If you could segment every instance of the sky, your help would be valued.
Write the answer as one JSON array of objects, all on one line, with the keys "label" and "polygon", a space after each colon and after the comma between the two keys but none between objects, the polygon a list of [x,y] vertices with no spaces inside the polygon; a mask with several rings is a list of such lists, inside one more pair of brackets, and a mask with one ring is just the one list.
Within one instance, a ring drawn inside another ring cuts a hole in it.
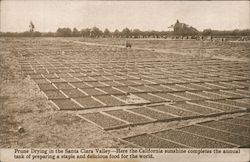
[{"label": "sky", "polygon": [[248,29],[250,28],[250,1],[168,1],[97,1],[65,0],[44,0],[1,0],[0,30],[3,32],[22,32],[28,30],[29,22],[32,21],[35,26],[35,30],[42,32],[52,32],[56,31],[58,27],[67,27],[80,29],[93,27],[95,26],[103,30],[107,28],[112,31],[116,29],[121,30],[126,27],[133,29],[137,28],[143,30],[168,30],[169,26],[175,23],[177,19],[181,22],[185,23],[194,27],[201,31],[209,28],[219,30]]}]

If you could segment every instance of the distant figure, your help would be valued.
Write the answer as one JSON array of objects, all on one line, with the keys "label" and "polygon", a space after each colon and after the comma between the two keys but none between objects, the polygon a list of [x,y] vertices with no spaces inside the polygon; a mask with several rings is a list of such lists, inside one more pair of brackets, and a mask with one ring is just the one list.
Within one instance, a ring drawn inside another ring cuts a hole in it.
[{"label": "distant figure", "polygon": [[125,46],[126,46],[127,49],[128,47],[131,48],[132,47],[131,43],[126,42]]}]

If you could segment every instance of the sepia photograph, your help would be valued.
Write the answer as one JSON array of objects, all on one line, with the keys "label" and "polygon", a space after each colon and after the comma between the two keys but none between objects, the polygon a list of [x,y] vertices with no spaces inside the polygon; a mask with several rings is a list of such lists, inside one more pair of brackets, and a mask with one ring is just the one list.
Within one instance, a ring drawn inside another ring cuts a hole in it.
[{"label": "sepia photograph", "polygon": [[[162,153],[158,148],[173,149],[191,149],[195,148],[208,149],[234,149],[224,153],[238,153],[242,149],[250,150],[250,1],[95,1],[73,0],[0,0],[0,149],[14,149],[16,154],[26,152],[15,148],[67,148],[65,153],[78,153],[72,148],[82,148],[81,153],[93,153],[90,148],[96,148],[93,157],[98,159],[99,153],[110,153],[108,148],[115,148],[117,153],[124,153],[127,148],[147,148],[140,153]],[[33,154],[37,151],[32,149]]]}]

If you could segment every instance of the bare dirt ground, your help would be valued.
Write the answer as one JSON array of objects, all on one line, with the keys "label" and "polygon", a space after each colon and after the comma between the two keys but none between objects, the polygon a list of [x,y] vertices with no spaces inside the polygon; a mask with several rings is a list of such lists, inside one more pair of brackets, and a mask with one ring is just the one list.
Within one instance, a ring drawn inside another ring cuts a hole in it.
[{"label": "bare dirt ground", "polygon": [[[0,109],[0,121],[1,125],[0,130],[0,148],[30,147],[128,147],[127,142],[120,139],[128,136],[132,136],[143,133],[150,133],[164,129],[175,128],[213,119],[222,119],[245,114],[243,113],[230,114],[215,118],[203,118],[180,121],[154,123],[133,127],[127,127],[119,130],[105,131],[81,118],[77,116],[82,112],[95,112],[103,109],[83,111],[58,111],[54,105],[47,99],[33,79],[24,75],[19,61],[27,57],[31,57],[31,62],[33,57],[38,60],[44,56],[39,54],[42,53],[48,55],[49,52],[53,53],[53,59],[64,62],[65,66],[67,63],[67,59],[71,56],[66,54],[82,47],[78,39],[56,39],[40,38],[36,40],[24,39],[25,38],[1,39],[0,44],[1,49],[0,56]],[[186,50],[185,44],[178,50],[178,45],[172,42],[167,45],[161,42],[138,42],[135,39],[133,50],[142,50],[158,52],[174,53],[173,57],[182,58],[181,54],[187,54],[202,57],[203,51],[194,47]],[[122,46],[122,42],[117,44],[111,39],[106,41],[94,39],[92,40],[81,40],[86,46],[86,52],[93,52],[93,57],[85,61],[102,61],[106,57],[96,59],[96,51],[90,51],[97,46],[104,46],[105,48],[98,48],[97,52],[101,53],[106,50],[106,47],[115,48]],[[56,42],[64,42],[65,51],[62,50]],[[121,52],[125,55],[131,52],[131,49],[126,49]],[[229,53],[229,57],[222,54],[221,57],[229,60],[232,53]],[[81,59],[81,54],[85,54],[84,50],[75,55]],[[243,52],[239,60],[249,56]],[[21,54],[22,48],[26,50],[25,54]],[[55,50],[59,50],[58,55],[54,54]],[[244,45],[243,51],[249,50]],[[130,59],[141,59],[132,57],[129,55]],[[112,107],[112,109],[120,109],[120,107]],[[77,57],[71,60],[73,64]],[[213,47],[213,53],[214,53],[216,48]],[[209,58],[213,54],[208,54]],[[48,45],[51,45],[47,51]],[[39,48],[36,48],[37,43]],[[149,43],[153,46],[148,46]]]},{"label": "bare dirt ground", "polygon": [[120,38],[115,39],[103,38],[99,39],[89,38],[76,38],[77,41],[86,42],[90,44],[94,44],[94,43],[98,44],[124,47],[126,42],[130,42],[132,44],[132,48],[136,49],[152,51],[164,53],[168,53],[171,52],[176,54],[198,56],[202,56],[222,59],[225,60],[250,62],[250,56],[248,52],[249,50],[249,46],[250,42],[230,41],[223,42],[221,41],[207,41],[185,40],[177,40],[155,39],[132,39],[126,38],[128,39]]}]

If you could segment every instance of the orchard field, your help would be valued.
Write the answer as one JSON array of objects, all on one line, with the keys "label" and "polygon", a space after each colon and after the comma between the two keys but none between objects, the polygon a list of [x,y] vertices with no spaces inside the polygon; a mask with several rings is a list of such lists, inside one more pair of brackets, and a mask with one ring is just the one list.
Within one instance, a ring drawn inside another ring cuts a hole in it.
[{"label": "orchard field", "polygon": [[[103,38],[97,39],[75,38],[0,38],[0,77],[0,106],[1,110],[0,115],[1,125],[0,147],[164,147],[168,148],[185,147],[217,148],[244,147],[250,147],[250,125],[249,116],[250,104],[249,100],[250,94],[250,66],[249,62],[250,42],[234,42],[150,39],[112,39]],[[127,42],[131,43],[133,48],[127,48],[123,45]],[[25,130],[20,133],[20,126]]]}]

